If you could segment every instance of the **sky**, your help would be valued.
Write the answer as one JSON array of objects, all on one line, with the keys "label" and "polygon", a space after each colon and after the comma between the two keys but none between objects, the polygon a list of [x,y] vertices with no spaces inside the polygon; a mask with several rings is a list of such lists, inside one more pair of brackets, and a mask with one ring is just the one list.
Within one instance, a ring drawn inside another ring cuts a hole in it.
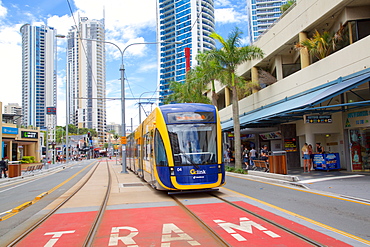
[{"label": "sky", "polygon": [[[38,25],[43,24],[55,28],[60,35],[67,35],[69,29],[78,23],[79,17],[87,17],[91,19],[101,19],[105,16],[106,41],[113,42],[123,50],[128,44],[140,42],[156,42],[156,0],[0,0],[0,101],[5,105],[9,103],[18,103],[21,107],[22,85],[21,72],[22,68],[21,49],[21,38],[20,27],[25,24]],[[129,99],[142,97],[141,102],[148,102],[145,98],[156,97],[154,92],[158,90],[157,77],[157,45],[133,45],[126,50],[124,56],[125,75],[126,119],[126,127],[131,127],[131,119],[134,127],[139,124],[138,118],[139,114],[138,100]],[[248,45],[248,18],[246,10],[246,0],[215,0],[216,32],[226,38],[232,29],[236,27],[243,31],[243,39]],[[121,98],[120,72],[121,56],[119,50],[112,45],[106,44],[106,98]],[[58,61],[57,66],[57,124],[65,127],[66,113],[65,89],[66,55],[66,39],[59,38],[57,42]],[[121,124],[121,104],[120,100],[107,99],[107,124],[114,123]],[[144,104],[146,114],[157,105]],[[145,111],[141,111],[143,120],[145,116]]]}]

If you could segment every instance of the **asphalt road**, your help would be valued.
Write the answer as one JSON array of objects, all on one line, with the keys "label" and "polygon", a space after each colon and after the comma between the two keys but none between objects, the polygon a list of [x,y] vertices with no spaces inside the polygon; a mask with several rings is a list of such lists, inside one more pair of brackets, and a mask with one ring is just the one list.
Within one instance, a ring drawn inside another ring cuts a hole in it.
[{"label": "asphalt road", "polygon": [[[94,160],[85,160],[78,162],[72,162],[67,165],[61,165],[57,168],[51,169],[47,172],[39,173],[34,173],[34,176],[27,176],[22,179],[17,179],[4,183],[4,182],[0,184],[0,217],[4,217],[8,211],[21,205],[26,202],[34,200],[35,197],[56,187],[60,186],[37,202],[21,211],[14,216],[0,222],[0,243],[8,242],[10,238],[15,238],[18,233],[30,226],[35,222],[37,218],[41,218],[46,212],[40,211],[63,194],[81,179],[94,165],[90,165],[96,161]],[[31,217],[36,215],[40,217]]]},{"label": "asphalt road", "polygon": [[[370,233],[369,228],[370,216],[370,209],[369,204],[364,204],[360,202],[354,202],[349,200],[334,198],[328,192],[326,196],[315,192],[320,187],[319,183],[314,184],[315,190],[307,190],[292,186],[280,186],[231,176],[227,176],[227,183],[225,187],[229,189],[289,211],[316,221],[339,230],[340,230],[370,241]],[[325,182],[321,186],[328,186]]]}]

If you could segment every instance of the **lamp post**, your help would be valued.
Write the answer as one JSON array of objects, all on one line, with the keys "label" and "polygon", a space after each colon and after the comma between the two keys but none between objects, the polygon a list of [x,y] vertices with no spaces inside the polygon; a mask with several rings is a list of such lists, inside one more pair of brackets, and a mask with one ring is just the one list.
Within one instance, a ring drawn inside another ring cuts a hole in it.
[{"label": "lamp post", "polygon": [[[163,43],[178,44],[182,44],[182,42],[181,41],[171,42],[145,42],[133,43],[128,45],[122,50],[119,46],[112,42],[108,41],[92,39],[88,39],[76,37],[74,38],[83,40],[92,41],[110,44],[114,46],[118,49],[121,54],[121,63],[119,71],[120,69],[121,79],[120,77],[121,85],[121,136],[125,138],[122,142],[121,152],[122,154],[122,169],[121,173],[127,173],[126,158],[126,139],[125,141],[126,135],[125,112],[125,98],[124,77],[124,64],[123,59],[125,51],[130,47],[134,45],[160,44]],[[60,38],[64,38],[67,36],[62,35],[58,35],[56,37]]]},{"label": "lamp post", "polygon": [[[125,52],[130,46],[137,45],[156,44],[167,43],[182,44],[182,42],[152,42],[134,43],[127,45],[123,50],[123,51],[115,44],[111,42],[107,41],[97,41],[99,42],[108,43],[113,45],[120,51],[121,55],[121,64],[120,68],[121,76],[121,112],[122,110],[121,119],[121,134],[125,139],[126,135],[125,112],[125,98],[124,79],[124,68],[123,57]],[[127,173],[126,160],[126,141],[124,140],[122,144],[121,150],[122,152],[122,169],[121,173]]]}]

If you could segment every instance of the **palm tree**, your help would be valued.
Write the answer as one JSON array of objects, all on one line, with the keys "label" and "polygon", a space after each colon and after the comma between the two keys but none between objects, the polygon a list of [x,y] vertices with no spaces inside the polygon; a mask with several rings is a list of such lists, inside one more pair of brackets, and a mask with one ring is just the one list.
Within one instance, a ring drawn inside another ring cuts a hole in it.
[{"label": "palm tree", "polygon": [[214,66],[215,71],[214,72],[215,77],[224,85],[228,87],[232,90],[232,106],[234,130],[235,163],[235,169],[242,168],[241,157],[241,146],[239,112],[238,100],[239,101],[238,93],[241,83],[245,83],[245,79],[236,74],[237,67],[243,63],[253,59],[262,58],[263,56],[263,52],[260,48],[253,46],[242,46],[241,36],[243,33],[236,27],[229,35],[228,39],[226,40],[217,33],[212,33],[210,36],[222,44],[222,48],[212,50],[206,53],[205,61],[216,61],[219,66]]},{"label": "palm tree", "polygon": [[[173,93],[168,96],[165,100],[164,102],[167,104],[174,102],[179,103],[210,103],[209,99],[204,95],[203,94],[204,89],[205,91],[205,86],[202,84],[200,84],[196,77],[191,76],[187,77],[185,83],[179,82],[174,81],[170,82],[170,89]],[[191,73],[193,72],[187,72],[189,73],[187,74]]]},{"label": "palm tree", "polygon": [[334,33],[329,32],[325,30],[321,35],[316,29],[315,31],[312,37],[312,38],[304,40],[299,43],[295,44],[296,49],[301,49],[303,48],[308,50],[310,54],[314,55],[316,58],[320,60],[326,57],[336,50],[338,42],[343,40],[344,27],[341,25],[338,31]]}]

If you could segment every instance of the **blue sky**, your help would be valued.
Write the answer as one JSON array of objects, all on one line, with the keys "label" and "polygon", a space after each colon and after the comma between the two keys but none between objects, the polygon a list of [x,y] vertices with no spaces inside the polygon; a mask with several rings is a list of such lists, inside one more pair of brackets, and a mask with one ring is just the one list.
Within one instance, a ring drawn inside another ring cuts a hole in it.
[{"label": "blue sky", "polygon": [[[106,40],[116,44],[123,50],[129,43],[144,42],[156,42],[156,4],[156,0],[49,0],[0,0],[0,100],[4,105],[10,103],[21,103],[21,35],[19,31],[20,27],[25,24],[43,24],[56,28],[59,34],[66,35],[79,16],[91,19],[102,19],[105,12]],[[124,57],[125,71],[127,81],[125,89],[127,98],[152,96],[152,92],[157,90],[157,45],[135,45],[127,49]],[[248,35],[248,26],[246,8],[246,0],[215,0],[216,32],[227,38],[230,31],[236,26],[243,30],[245,40],[249,40]],[[106,43],[106,66],[107,98],[114,97],[120,97],[120,74],[119,70],[121,57],[117,48]],[[58,39],[58,102],[57,109],[58,125],[65,125],[65,58],[66,40]],[[112,122],[121,123],[120,100],[107,100],[107,124]],[[138,124],[138,106],[136,100],[126,100],[126,125],[130,126],[132,117],[134,126]],[[73,16],[69,7],[68,1],[72,10]],[[147,111],[150,111],[150,106],[147,106]]]}]

